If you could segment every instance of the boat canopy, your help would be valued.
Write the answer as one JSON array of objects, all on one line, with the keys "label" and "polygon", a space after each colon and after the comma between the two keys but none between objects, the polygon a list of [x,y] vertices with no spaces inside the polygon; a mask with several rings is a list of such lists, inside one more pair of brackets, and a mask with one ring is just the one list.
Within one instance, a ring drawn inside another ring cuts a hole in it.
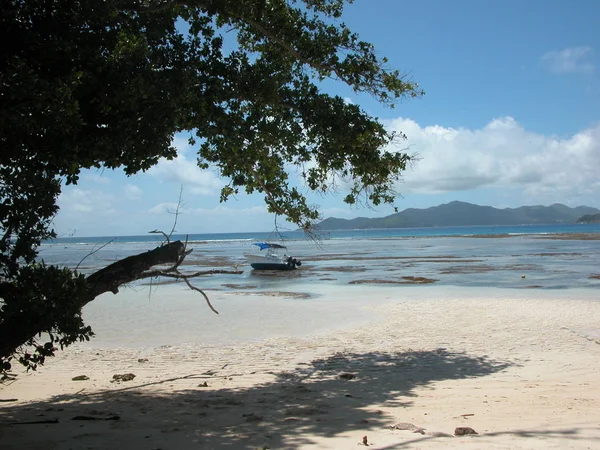
[{"label": "boat canopy", "polygon": [[258,246],[262,250],[269,248],[281,249],[282,248],[288,248],[283,245],[272,243],[260,242],[252,244]]}]

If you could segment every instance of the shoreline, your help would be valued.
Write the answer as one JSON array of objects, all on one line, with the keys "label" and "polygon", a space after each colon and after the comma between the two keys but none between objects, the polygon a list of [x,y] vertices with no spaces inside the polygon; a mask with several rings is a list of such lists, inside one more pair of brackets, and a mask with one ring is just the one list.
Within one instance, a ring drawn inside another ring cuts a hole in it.
[{"label": "shoreline", "polygon": [[[600,302],[593,299],[593,290],[537,291],[513,291],[498,289],[462,289],[416,288],[400,297],[396,288],[356,289],[370,295],[372,315],[367,320],[309,336],[273,335],[260,341],[221,345],[164,346],[153,349],[118,348],[106,349],[77,346],[66,350],[36,372],[20,376],[13,384],[0,386],[0,398],[19,398],[17,402],[0,404],[1,420],[58,419],[56,424],[18,426],[0,425],[0,438],[7,449],[129,448],[202,449],[308,448],[345,449],[360,446],[364,435],[372,449],[473,447],[478,448],[592,448],[600,437],[600,390],[597,385],[600,368]],[[452,436],[456,427],[472,427],[478,436]],[[111,383],[114,374],[135,373],[134,381]],[[104,420],[119,415],[119,420],[72,421],[82,415]],[[88,375],[89,381],[71,381],[77,375]],[[407,423],[424,430],[405,429]]]},{"label": "shoreline", "polygon": [[[155,348],[167,345],[174,346],[200,345],[221,346],[253,343],[280,337],[311,338],[386,320],[386,306],[398,302],[419,302],[437,299],[443,303],[457,298],[468,299],[510,298],[515,299],[567,299],[574,295],[585,301],[596,301],[598,290],[594,287],[563,289],[493,288],[438,285],[404,285],[399,288],[393,284],[349,284],[344,286],[323,284],[306,286],[299,282],[277,290],[249,289],[241,285],[239,290],[222,291],[207,289],[206,291],[219,314],[212,313],[206,306],[203,299],[182,283],[162,286],[149,297],[149,289],[127,291],[116,295],[107,292],[83,309],[83,319],[97,334],[84,347],[106,349],[123,347],[123,341],[132,349]],[[121,330],[129,330],[124,337]]]}]

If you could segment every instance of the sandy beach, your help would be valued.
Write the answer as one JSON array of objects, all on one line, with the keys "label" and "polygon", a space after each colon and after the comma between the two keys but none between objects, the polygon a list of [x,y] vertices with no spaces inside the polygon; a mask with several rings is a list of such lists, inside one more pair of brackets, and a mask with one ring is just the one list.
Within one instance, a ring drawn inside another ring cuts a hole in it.
[{"label": "sandy beach", "polygon": [[[73,346],[34,373],[19,374],[15,381],[0,385],[0,448],[7,450],[38,449],[290,449],[351,449],[366,446],[373,449],[486,448],[498,449],[599,448],[600,440],[600,302],[594,300],[595,290],[464,289],[431,287],[346,287],[337,300],[327,305],[266,295],[247,306],[248,310],[263,311],[248,318],[252,327],[263,331],[259,340],[242,339],[233,343],[187,344],[150,347],[105,345],[100,334],[95,344]],[[270,323],[278,318],[306,325],[307,333],[284,334],[280,327],[269,333]],[[212,292],[216,307],[249,301],[249,295]],[[478,434],[455,436],[456,427],[471,428]],[[135,374],[133,381],[114,381],[113,375]],[[311,326],[307,321],[311,315],[321,317]],[[335,331],[327,330],[327,323],[335,323]],[[82,374],[89,379],[72,381]],[[122,340],[128,339],[124,328]]]}]

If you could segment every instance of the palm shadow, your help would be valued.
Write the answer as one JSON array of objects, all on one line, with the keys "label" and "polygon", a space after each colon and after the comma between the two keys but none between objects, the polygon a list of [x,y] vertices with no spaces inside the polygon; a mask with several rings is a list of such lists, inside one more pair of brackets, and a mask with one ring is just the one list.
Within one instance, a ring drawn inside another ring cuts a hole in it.
[{"label": "palm shadow", "polygon": [[[311,436],[332,437],[349,432],[393,425],[395,419],[378,408],[410,408],[417,388],[433,388],[432,382],[480,377],[501,371],[516,364],[439,348],[431,351],[344,353],[300,364],[292,371],[268,373],[271,381],[245,388],[212,389],[203,385],[216,377],[249,377],[257,374],[227,375],[224,371],[208,372],[166,379],[87,394],[54,396],[47,401],[3,408],[0,414],[0,434],[4,434],[4,442],[19,438],[33,449],[45,434],[43,441],[78,442],[73,448],[86,448],[86,438],[91,445],[99,439],[106,445],[118,441],[121,448],[200,448],[204,449],[287,448],[315,444]],[[32,417],[57,418],[58,424],[38,426],[41,433],[24,436],[24,427],[6,423],[31,420]],[[73,426],[72,417],[88,415],[100,418],[118,415],[121,420],[92,420]],[[164,390],[165,384],[175,384],[185,379],[187,388]],[[197,388],[189,389],[190,379],[199,383]]]}]

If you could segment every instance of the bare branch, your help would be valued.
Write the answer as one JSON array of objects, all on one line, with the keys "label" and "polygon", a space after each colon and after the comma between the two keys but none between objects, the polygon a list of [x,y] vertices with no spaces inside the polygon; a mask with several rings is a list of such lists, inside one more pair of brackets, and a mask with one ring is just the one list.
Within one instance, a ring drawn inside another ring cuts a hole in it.
[{"label": "bare branch", "polygon": [[207,295],[200,289],[192,285],[189,281],[187,277],[183,277],[184,282],[186,283],[189,288],[200,293],[204,298],[208,306],[214,313],[219,314],[217,310],[213,307]]},{"label": "bare branch", "polygon": [[169,237],[166,233],[161,230],[158,230],[156,229],[152,231],[147,232],[150,234],[162,234],[165,238],[167,242],[167,244],[171,242],[170,241]]},{"label": "bare branch", "polygon": [[[172,228],[167,238],[167,242],[169,239],[173,234],[176,230],[176,227],[178,219],[182,205],[182,201],[183,185],[181,185],[180,190],[178,201],[176,209],[173,213],[175,217]],[[187,237],[186,239],[186,246],[187,244]],[[166,211],[170,213],[172,212],[168,211]]]},{"label": "bare branch", "polygon": [[108,245],[116,240],[116,237],[96,248],[95,248],[89,253],[81,259],[74,269],[76,271],[83,262],[85,259],[99,251]]}]

